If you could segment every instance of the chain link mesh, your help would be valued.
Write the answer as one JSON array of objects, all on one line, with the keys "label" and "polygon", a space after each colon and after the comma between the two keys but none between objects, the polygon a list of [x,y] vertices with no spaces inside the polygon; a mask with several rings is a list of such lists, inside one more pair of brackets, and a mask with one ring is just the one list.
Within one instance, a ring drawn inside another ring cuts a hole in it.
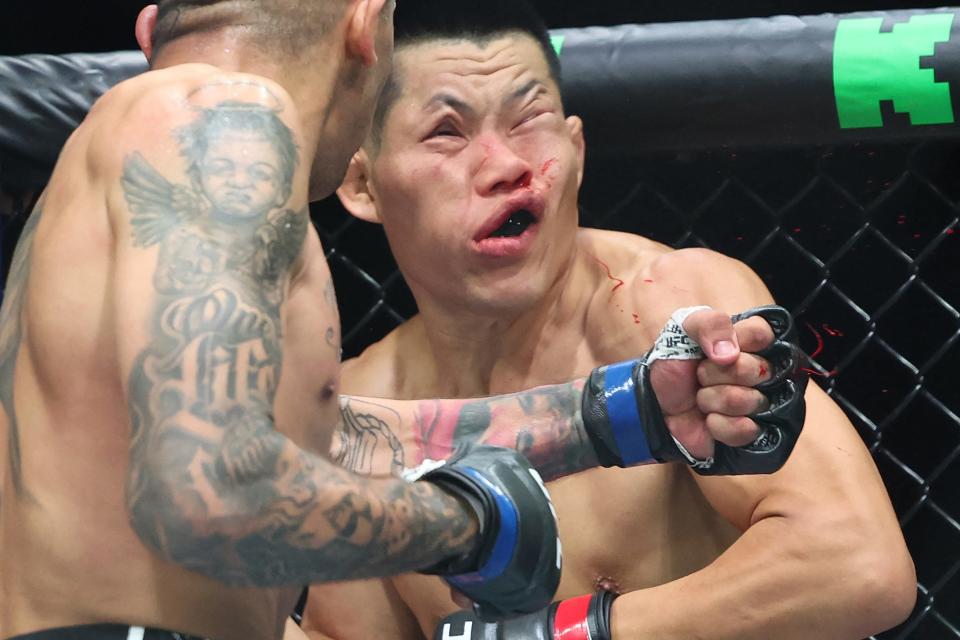
[{"label": "chain link mesh", "polygon": [[[816,379],[844,409],[873,454],[888,489],[917,568],[919,601],[908,622],[877,639],[960,640],[960,401],[955,372],[960,371],[960,179],[960,141],[935,141],[916,144],[754,151],[715,150],[710,152],[590,158],[582,196],[583,224],[645,235],[676,247],[705,246],[743,260],[759,273],[778,300],[798,317],[804,349],[813,357]],[[416,312],[416,305],[392,259],[386,239],[379,228],[351,219],[333,199],[314,206],[314,219],[324,241],[339,297],[344,333],[344,356],[353,357]],[[6,267],[30,197],[0,197],[3,262]]]}]

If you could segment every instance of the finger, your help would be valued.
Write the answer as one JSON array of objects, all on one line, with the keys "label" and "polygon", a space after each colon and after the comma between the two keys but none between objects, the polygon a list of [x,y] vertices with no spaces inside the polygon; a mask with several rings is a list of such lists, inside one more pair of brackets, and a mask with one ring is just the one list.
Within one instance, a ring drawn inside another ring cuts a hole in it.
[{"label": "finger", "polygon": [[744,417],[733,417],[717,414],[709,414],[706,419],[706,427],[715,440],[732,447],[742,447],[753,443],[760,435],[759,426],[751,419]]},{"label": "finger", "polygon": [[704,387],[719,385],[734,385],[748,387],[756,386],[771,379],[773,373],[770,363],[766,360],[755,355],[742,352],[734,364],[727,366],[722,366],[708,360],[701,361],[698,365],[697,375],[699,384]]},{"label": "finger", "polygon": [[735,324],[735,330],[740,347],[742,351],[755,353],[767,348],[772,344],[775,338],[774,331],[767,321],[761,317],[755,316]]},{"label": "finger", "polygon": [[729,316],[723,312],[711,310],[704,310],[691,314],[684,322],[683,327],[687,334],[700,345],[707,358],[719,364],[729,365],[733,363],[739,354],[740,349],[737,335]]},{"label": "finger", "polygon": [[703,414],[717,413],[729,416],[745,416],[766,410],[769,406],[769,402],[765,396],[755,389],[747,387],[731,385],[720,385],[701,388],[697,394],[697,407]]}]

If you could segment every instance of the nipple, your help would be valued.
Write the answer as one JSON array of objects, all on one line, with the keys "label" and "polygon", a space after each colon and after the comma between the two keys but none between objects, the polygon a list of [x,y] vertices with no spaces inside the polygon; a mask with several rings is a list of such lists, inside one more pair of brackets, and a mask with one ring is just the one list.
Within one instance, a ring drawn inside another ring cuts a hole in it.
[{"label": "nipple", "polygon": [[598,591],[608,591],[618,595],[622,595],[622,589],[617,581],[612,578],[602,576],[598,576],[594,582],[595,589]]}]

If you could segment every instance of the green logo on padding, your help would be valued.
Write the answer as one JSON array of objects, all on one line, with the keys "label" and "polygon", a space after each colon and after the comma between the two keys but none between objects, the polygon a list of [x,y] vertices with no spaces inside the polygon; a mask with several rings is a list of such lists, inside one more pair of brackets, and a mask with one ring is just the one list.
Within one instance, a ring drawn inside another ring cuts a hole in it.
[{"label": "green logo on padding", "polygon": [[551,36],[551,43],[558,57],[561,55],[565,40],[565,36],[559,35],[561,36]]},{"label": "green logo on padding", "polygon": [[883,18],[849,19],[839,21],[834,51],[834,85],[841,128],[883,127],[880,101],[892,99],[896,112],[909,113],[912,125],[946,124],[955,122],[949,83],[935,81],[933,69],[920,69],[920,57],[933,55],[937,43],[949,41],[954,14],[914,15],[908,22],[896,24],[891,33],[880,33]]}]

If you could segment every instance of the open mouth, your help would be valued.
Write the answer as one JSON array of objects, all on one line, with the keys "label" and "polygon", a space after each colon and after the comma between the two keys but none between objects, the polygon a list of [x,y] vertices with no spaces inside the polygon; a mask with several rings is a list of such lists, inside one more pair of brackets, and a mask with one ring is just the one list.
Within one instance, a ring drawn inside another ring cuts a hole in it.
[{"label": "open mouth", "polygon": [[494,238],[511,238],[520,236],[532,225],[536,222],[536,217],[528,210],[523,209],[515,212],[499,227],[491,233],[489,237]]}]

